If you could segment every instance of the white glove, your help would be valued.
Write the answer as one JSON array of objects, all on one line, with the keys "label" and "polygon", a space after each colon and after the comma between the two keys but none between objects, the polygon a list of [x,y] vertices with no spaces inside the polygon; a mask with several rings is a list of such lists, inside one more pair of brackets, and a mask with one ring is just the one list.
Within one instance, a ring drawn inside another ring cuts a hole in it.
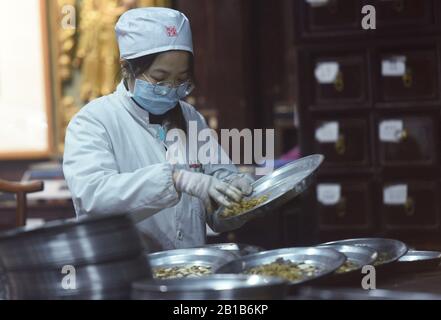
[{"label": "white glove", "polygon": [[240,190],[233,186],[219,180],[212,176],[199,173],[196,173],[184,170],[179,170],[174,173],[175,186],[178,192],[182,192],[201,199],[209,212],[214,212],[211,200],[214,200],[219,205],[230,207],[236,202],[240,202],[243,196]]},{"label": "white glove", "polygon": [[254,183],[254,180],[250,177],[246,175],[241,174],[237,174],[230,177],[226,179],[227,182],[234,187],[238,189],[242,192],[242,194],[246,196],[250,196],[253,192],[253,188],[252,184]]}]

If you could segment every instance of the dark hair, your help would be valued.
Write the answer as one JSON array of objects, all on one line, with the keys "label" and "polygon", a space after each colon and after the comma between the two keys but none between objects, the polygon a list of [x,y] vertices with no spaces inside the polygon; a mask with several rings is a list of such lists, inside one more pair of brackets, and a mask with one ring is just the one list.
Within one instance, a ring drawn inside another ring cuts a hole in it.
[{"label": "dark hair", "polygon": [[[187,124],[180,108],[177,107],[160,116],[151,115],[150,119],[152,123],[156,123],[164,125],[168,123],[169,129],[177,128],[187,132]],[[148,55],[133,59],[126,60],[126,65],[123,66],[126,70],[125,74],[127,75],[127,73],[136,78],[147,71],[152,65],[156,59],[161,53],[154,54]],[[190,77],[194,82],[194,58],[191,53],[189,64]],[[128,87],[126,76],[124,80],[126,87]]]}]

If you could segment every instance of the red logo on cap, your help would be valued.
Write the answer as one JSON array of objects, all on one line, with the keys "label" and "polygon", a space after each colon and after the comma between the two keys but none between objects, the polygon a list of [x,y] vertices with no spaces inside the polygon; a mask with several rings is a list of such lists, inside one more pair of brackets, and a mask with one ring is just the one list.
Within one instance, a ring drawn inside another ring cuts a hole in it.
[{"label": "red logo on cap", "polygon": [[177,37],[178,35],[178,34],[177,30],[175,26],[169,26],[171,27],[166,27],[167,35],[170,37]]}]

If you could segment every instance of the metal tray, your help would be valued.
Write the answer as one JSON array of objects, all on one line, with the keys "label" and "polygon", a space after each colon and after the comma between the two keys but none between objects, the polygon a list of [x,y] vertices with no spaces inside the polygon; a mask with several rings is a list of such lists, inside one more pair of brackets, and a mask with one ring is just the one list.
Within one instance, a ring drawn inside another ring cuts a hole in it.
[{"label": "metal tray", "polygon": [[230,252],[235,254],[236,256],[241,257],[265,251],[263,248],[256,246],[243,244],[231,243],[220,243],[218,244],[208,244],[204,246],[199,247],[202,248],[214,248]]},{"label": "metal tray", "polygon": [[377,259],[373,264],[377,266],[384,265],[390,263],[395,262],[407,253],[408,249],[406,245],[402,242],[394,239],[372,238],[362,238],[358,239],[350,239],[331,242],[325,243],[321,245],[345,245],[362,246],[369,247],[377,251],[378,255]]},{"label": "metal tray", "polygon": [[425,271],[439,268],[441,264],[441,252],[433,251],[425,251],[409,250],[405,255],[401,257],[398,261],[397,268],[398,266],[399,271]]},{"label": "metal tray", "polygon": [[312,155],[307,157],[294,161],[276,170],[272,173],[254,182],[253,186],[254,190],[253,194],[245,199],[252,199],[264,196],[268,196],[268,200],[260,205],[237,216],[225,218],[221,217],[222,212],[226,209],[222,206],[213,214],[216,220],[235,223],[243,221],[253,217],[265,214],[282,205],[305,191],[311,184],[317,170],[324,161],[324,155]]},{"label": "metal tray", "polygon": [[[319,246],[319,248],[330,248],[342,253],[347,257],[347,261],[357,264],[358,268],[348,272],[343,273],[345,274],[359,272],[363,266],[373,264],[376,260],[379,254],[374,249],[367,247],[356,246],[348,245],[330,245],[326,246]],[[342,274],[334,274],[337,275],[344,275]]]},{"label": "metal tray", "polygon": [[156,268],[187,266],[195,266],[210,267],[214,273],[222,266],[238,257],[233,253],[214,248],[195,248],[193,249],[181,249],[165,251],[157,253],[149,254],[147,256],[148,261],[152,270]]},{"label": "metal tray", "polygon": [[0,233],[0,263],[4,268],[6,272],[40,269],[49,270],[57,270],[66,265],[72,265],[79,266],[89,264],[101,263],[135,257],[141,254],[146,249],[142,242],[138,230],[129,216],[123,214],[119,215],[91,216],[75,220],[63,220],[48,223],[41,227],[35,228],[22,228]]},{"label": "metal tray", "polygon": [[247,256],[229,263],[220,268],[217,272],[219,274],[242,274],[250,268],[274,262],[280,258],[296,263],[305,263],[310,264],[319,269],[315,275],[296,281],[291,281],[290,284],[295,285],[305,283],[325,276],[331,274],[341,267],[346,260],[345,255],[335,250],[326,248],[308,248],[289,248],[267,251]]},{"label": "metal tray", "polygon": [[268,300],[272,299],[281,300],[287,296],[287,283],[281,279],[268,277],[236,275],[213,275],[202,278],[161,280],[150,280],[137,282],[132,285],[132,300]]}]

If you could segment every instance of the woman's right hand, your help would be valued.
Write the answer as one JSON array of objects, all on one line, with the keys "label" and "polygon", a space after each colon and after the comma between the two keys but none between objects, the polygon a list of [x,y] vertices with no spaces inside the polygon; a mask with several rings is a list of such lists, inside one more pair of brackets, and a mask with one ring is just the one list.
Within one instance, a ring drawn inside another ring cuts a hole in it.
[{"label": "woman's right hand", "polygon": [[235,187],[224,182],[214,177],[209,175],[182,170],[177,170],[173,176],[177,191],[180,192],[185,193],[198,198],[202,200],[208,212],[213,212],[214,210],[211,199],[218,205],[227,207],[231,207],[233,204],[242,201],[243,195],[241,191]]}]

